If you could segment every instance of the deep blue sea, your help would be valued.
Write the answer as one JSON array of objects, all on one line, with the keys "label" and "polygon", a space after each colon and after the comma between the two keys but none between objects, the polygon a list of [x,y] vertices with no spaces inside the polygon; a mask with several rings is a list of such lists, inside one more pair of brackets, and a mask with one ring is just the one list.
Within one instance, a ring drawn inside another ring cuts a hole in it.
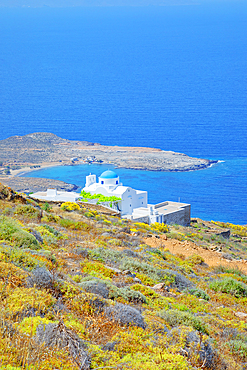
[{"label": "deep blue sea", "polygon": [[[193,156],[224,161],[206,170],[186,173],[170,173],[118,170],[124,184],[149,191],[149,202],[164,200],[180,200],[192,204],[192,215],[207,219],[221,220],[243,224],[247,222],[247,1],[235,1],[206,2],[196,5],[154,7],[118,7],[14,9],[0,8],[0,139],[35,132],[47,131],[69,139],[85,140],[111,145],[147,146],[180,152]],[[53,177],[83,185],[88,171],[99,173],[105,168],[81,166],[61,168],[32,173],[34,176]]]}]

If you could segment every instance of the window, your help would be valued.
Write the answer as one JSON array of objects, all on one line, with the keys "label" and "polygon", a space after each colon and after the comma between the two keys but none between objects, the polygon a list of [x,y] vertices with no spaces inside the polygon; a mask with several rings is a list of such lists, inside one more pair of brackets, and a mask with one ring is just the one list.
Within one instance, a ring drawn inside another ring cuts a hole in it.
[{"label": "window", "polygon": [[104,181],[101,181],[101,184],[104,184]]},{"label": "window", "polygon": [[116,181],[116,184],[118,184],[118,181]]}]

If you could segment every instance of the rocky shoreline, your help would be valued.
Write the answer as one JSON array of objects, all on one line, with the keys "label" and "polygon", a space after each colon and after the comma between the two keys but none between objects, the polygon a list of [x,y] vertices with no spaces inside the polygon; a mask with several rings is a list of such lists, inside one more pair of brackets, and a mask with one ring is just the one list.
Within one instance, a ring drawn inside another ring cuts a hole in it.
[{"label": "rocky shoreline", "polygon": [[14,136],[0,141],[0,171],[1,181],[5,184],[12,187],[17,191],[24,191],[25,188],[31,191],[41,191],[48,185],[60,189],[75,190],[76,185],[67,184],[62,182],[59,184],[53,180],[15,177],[23,172],[27,172],[50,166],[67,165],[74,165],[86,163],[96,163],[109,164],[113,165],[117,168],[122,168],[140,170],[156,171],[179,172],[205,169],[218,162],[212,160],[190,157],[185,154],[162,150],[156,148],[134,147],[107,146],[85,141],[76,141],[63,139],[51,133],[35,133],[22,136]]}]

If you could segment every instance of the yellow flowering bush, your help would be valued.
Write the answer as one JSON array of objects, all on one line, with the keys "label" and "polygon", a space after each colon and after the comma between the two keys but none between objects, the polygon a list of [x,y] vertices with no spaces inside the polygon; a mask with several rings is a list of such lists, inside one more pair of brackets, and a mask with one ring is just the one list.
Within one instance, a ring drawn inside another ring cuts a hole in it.
[{"label": "yellow flowering bush", "polygon": [[55,300],[50,293],[34,288],[29,288],[19,287],[15,289],[9,289],[5,299],[3,300],[3,304],[6,308],[9,314],[12,315],[17,314],[24,310],[33,308],[39,312],[41,311],[45,311],[51,306],[55,303]]},{"label": "yellow flowering bush", "polygon": [[112,278],[115,274],[116,273],[112,270],[105,267],[103,263],[96,261],[83,261],[82,263],[81,261],[82,272],[86,273],[90,275],[95,276],[95,272],[96,274],[99,273],[101,277],[102,276],[103,276],[107,278]]},{"label": "yellow flowering bush", "polygon": [[160,233],[165,233],[169,231],[168,226],[166,224],[162,223],[154,222],[156,223],[151,224],[151,229],[155,231],[162,232]]},{"label": "yellow flowering bush", "polygon": [[22,333],[25,333],[30,335],[33,336],[36,334],[36,330],[39,325],[41,324],[45,324],[54,323],[54,321],[48,319],[44,317],[45,318],[39,317],[41,316],[38,316],[34,317],[25,317],[22,321],[22,322],[17,325],[18,330]]},{"label": "yellow flowering bush", "polygon": [[80,206],[77,203],[73,202],[68,202],[70,201],[62,203],[63,204],[59,207],[63,210],[66,211],[73,211],[80,210]]}]

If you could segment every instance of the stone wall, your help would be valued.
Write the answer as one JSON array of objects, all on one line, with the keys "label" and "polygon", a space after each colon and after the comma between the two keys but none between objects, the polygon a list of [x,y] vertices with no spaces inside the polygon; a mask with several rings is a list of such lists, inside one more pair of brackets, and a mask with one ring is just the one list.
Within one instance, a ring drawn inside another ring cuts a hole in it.
[{"label": "stone wall", "polygon": [[166,224],[178,224],[184,226],[189,226],[190,224],[190,209],[191,209],[190,205],[186,205],[178,210],[163,216],[163,222]]},{"label": "stone wall", "polygon": [[135,222],[145,223],[149,224],[149,216],[142,216],[144,217],[140,217],[132,219],[134,223]]}]

